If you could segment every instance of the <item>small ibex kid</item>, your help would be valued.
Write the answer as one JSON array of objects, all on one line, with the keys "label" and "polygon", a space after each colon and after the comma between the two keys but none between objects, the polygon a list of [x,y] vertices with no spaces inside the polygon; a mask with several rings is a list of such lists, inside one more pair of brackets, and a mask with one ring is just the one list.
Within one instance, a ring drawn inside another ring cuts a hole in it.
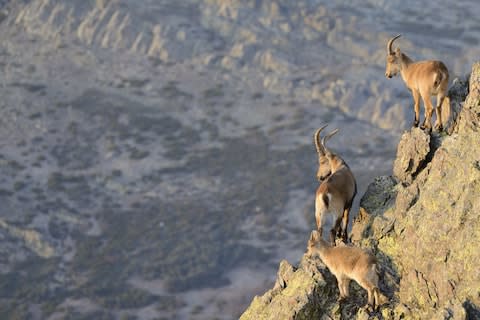
[{"label": "small ibex kid", "polygon": [[349,284],[352,279],[356,281],[361,287],[368,291],[368,303],[375,311],[380,303],[379,297],[380,293],[378,286],[379,278],[377,270],[377,262],[375,257],[371,254],[357,247],[344,245],[342,246],[332,246],[323,239],[318,231],[314,230],[311,234],[308,244],[307,251],[307,256],[313,257],[318,255],[323,262],[328,268],[332,274],[336,277],[340,294],[339,300],[349,297]]}]

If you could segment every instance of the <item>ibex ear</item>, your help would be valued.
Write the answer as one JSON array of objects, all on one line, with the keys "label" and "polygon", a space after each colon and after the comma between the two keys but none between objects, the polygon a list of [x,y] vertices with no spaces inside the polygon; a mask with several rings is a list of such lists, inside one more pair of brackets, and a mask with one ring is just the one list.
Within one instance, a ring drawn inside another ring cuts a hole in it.
[{"label": "ibex ear", "polygon": [[398,57],[400,57],[401,53],[401,51],[399,47],[398,46],[395,50],[395,55]]}]

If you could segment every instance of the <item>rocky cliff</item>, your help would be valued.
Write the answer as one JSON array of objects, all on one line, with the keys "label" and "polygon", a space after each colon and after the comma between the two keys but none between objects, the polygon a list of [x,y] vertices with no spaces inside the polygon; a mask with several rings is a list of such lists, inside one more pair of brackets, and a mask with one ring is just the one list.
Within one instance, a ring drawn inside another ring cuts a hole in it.
[{"label": "rocky cliff", "polygon": [[392,176],[377,177],[369,186],[360,203],[360,209],[352,227],[351,240],[357,246],[372,248],[381,264],[381,290],[388,300],[376,313],[369,313],[362,307],[366,302],[366,292],[355,284],[351,285],[351,296],[349,300],[340,304],[336,302],[338,292],[335,279],[319,260],[311,260],[304,256],[298,267],[293,267],[286,260],[281,262],[274,288],[263,295],[255,297],[240,319],[459,319],[480,319],[480,274],[479,270],[480,252],[478,245],[480,241],[480,145],[479,141],[480,119],[480,63],[475,63],[468,82],[455,81],[449,92],[455,118],[446,134],[436,134],[428,135],[416,128],[404,133],[399,143]]}]

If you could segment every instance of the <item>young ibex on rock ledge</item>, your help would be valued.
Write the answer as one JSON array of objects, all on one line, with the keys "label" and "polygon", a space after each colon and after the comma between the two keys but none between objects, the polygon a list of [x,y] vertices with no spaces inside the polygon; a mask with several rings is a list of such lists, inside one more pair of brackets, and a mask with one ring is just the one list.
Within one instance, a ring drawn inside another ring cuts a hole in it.
[{"label": "young ibex on rock ledge", "polygon": [[[449,102],[448,96],[445,100],[447,92],[449,73],[447,68],[443,62],[434,60],[428,60],[415,62],[411,59],[398,48],[394,51],[392,47],[393,42],[402,35],[398,35],[388,40],[387,47],[386,69],[385,76],[391,78],[400,72],[401,76],[407,87],[411,91],[414,101],[415,118],[413,123],[413,127],[417,127],[419,122],[420,98],[421,96],[424,103],[425,113],[425,118],[421,128],[431,131],[431,119],[433,108],[431,101],[431,96],[436,95],[436,118],[435,129],[439,130],[443,130],[443,123],[447,123],[448,119],[442,119],[442,105],[444,101]],[[446,110],[446,114],[450,114],[450,103],[445,103]]]},{"label": "young ibex on rock ledge", "polygon": [[318,255],[322,261],[336,278],[340,294],[339,300],[349,297],[349,284],[352,279],[356,281],[360,286],[367,290],[368,296],[368,304],[375,310],[380,303],[380,292],[378,286],[379,278],[377,268],[377,260],[373,255],[357,247],[349,246],[339,246],[333,247],[323,240],[319,232],[314,230],[311,234],[308,244],[307,251],[307,256],[312,257]]},{"label": "young ibex on rock ledge", "polygon": [[315,214],[317,229],[323,237],[323,228],[329,226],[330,240],[333,245],[335,244],[335,238],[340,235],[345,243],[347,240],[347,230],[350,210],[357,191],[356,182],[352,172],[344,160],[339,156],[331,152],[325,145],[326,141],[338,131],[337,129],[328,134],[320,142],[320,132],[327,126],[325,125],[317,130],[314,135],[314,141],[318,155],[319,166],[317,172],[317,178],[321,183],[316,192],[315,205]]}]

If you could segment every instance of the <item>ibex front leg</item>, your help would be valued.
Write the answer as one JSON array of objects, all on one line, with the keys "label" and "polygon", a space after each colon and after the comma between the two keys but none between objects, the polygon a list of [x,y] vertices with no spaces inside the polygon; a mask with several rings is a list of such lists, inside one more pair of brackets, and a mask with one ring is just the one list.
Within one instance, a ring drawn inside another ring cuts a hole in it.
[{"label": "ibex front leg", "polygon": [[412,90],[412,93],[414,101],[414,108],[415,116],[413,124],[413,127],[418,127],[420,114],[420,94],[418,90]]},{"label": "ibex front leg", "polygon": [[317,228],[317,229],[320,233],[321,236],[323,236],[322,230],[323,231],[322,225],[323,209],[319,204],[319,199],[316,199],[315,204],[315,217]]},{"label": "ibex front leg", "polygon": [[341,226],[342,233],[341,236],[344,242],[347,243],[348,239],[348,230],[349,215],[350,207],[345,209],[343,214]]}]

